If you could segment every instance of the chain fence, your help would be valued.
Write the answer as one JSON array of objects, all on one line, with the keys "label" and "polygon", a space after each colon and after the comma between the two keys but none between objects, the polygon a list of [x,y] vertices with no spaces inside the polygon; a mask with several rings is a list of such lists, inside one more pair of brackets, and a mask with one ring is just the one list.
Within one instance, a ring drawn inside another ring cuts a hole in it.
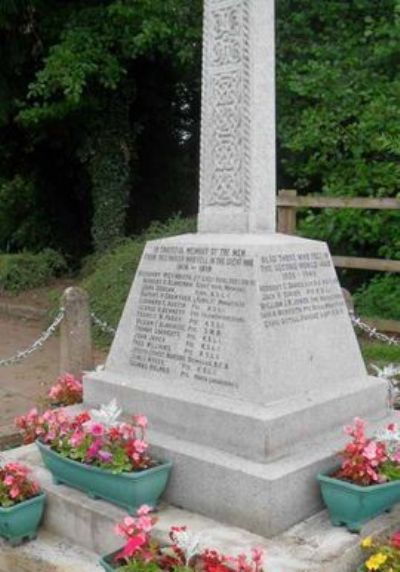
[{"label": "chain fence", "polygon": [[[28,357],[37,350],[41,349],[44,344],[55,332],[65,316],[65,309],[61,307],[51,325],[41,334],[39,338],[26,349],[18,352],[14,355],[5,359],[0,359],[0,367],[4,367],[17,364]],[[400,338],[385,334],[370,326],[359,317],[352,311],[349,312],[353,326],[367,335],[372,339],[376,339],[391,346],[400,346]],[[116,329],[111,326],[105,321],[98,318],[93,311],[90,315],[92,322],[104,332],[112,336],[116,335]],[[382,370],[376,371],[385,378],[391,378],[400,374],[400,367],[396,368],[392,366],[388,366]]]},{"label": "chain fence", "polygon": [[30,345],[27,349],[17,352],[15,355],[5,359],[0,359],[0,367],[4,367],[17,364],[23,360],[27,358],[36,351],[42,348],[44,344],[55,332],[62,321],[65,315],[65,309],[61,307],[52,323],[40,336],[37,340]]},{"label": "chain fence", "polygon": [[353,311],[350,311],[350,316],[352,323],[355,328],[358,328],[365,333],[371,338],[374,338],[389,345],[400,346],[400,339],[394,336],[389,336],[381,332],[377,331],[377,329],[370,326],[355,315]]},{"label": "chain fence", "polygon": [[99,327],[102,331],[111,335],[115,335],[117,330],[112,327],[106,322],[100,319],[92,312],[91,315],[92,320],[95,325]]}]

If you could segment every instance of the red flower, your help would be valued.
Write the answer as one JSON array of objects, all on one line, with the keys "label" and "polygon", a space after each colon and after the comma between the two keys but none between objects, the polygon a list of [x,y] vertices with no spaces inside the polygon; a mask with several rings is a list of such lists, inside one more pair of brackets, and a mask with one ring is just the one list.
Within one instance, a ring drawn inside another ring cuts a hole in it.
[{"label": "red flower", "polygon": [[120,560],[129,559],[133,557],[143,546],[146,542],[146,536],[142,534],[137,534],[139,535],[130,537],[123,549],[123,550],[116,555],[116,560]]},{"label": "red flower", "polygon": [[393,535],[391,538],[391,542],[392,546],[398,549],[400,549],[400,530],[393,534]]}]

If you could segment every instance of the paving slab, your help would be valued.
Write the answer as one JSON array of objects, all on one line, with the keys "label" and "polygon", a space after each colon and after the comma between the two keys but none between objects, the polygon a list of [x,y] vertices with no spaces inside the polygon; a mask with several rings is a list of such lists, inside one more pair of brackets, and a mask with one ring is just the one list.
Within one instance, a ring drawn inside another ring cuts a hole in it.
[{"label": "paving slab", "polygon": [[4,541],[0,539],[0,572],[99,572],[104,569],[99,565],[97,555],[83,549],[76,544],[72,544],[45,531],[41,531],[36,540],[22,545],[18,547],[12,547]]}]

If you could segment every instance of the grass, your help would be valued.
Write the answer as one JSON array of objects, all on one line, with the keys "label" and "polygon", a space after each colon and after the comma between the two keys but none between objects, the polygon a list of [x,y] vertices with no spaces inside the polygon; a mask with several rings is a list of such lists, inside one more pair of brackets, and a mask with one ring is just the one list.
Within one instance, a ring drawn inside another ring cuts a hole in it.
[{"label": "grass", "polygon": [[391,363],[400,364],[400,346],[389,345],[385,343],[378,342],[361,339],[360,344],[362,352],[366,365],[373,363],[379,366],[382,366]]}]

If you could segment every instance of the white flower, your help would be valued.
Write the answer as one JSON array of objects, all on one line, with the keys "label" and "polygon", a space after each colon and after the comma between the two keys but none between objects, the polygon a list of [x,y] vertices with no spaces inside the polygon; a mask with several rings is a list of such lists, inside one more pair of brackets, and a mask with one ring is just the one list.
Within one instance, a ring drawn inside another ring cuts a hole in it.
[{"label": "white flower", "polygon": [[375,365],[376,364],[371,364],[371,366],[376,372],[378,377],[381,377],[386,379],[390,379],[395,376],[400,374],[400,367],[397,367],[392,363],[388,365],[382,368],[382,369]]},{"label": "white flower", "polygon": [[190,533],[185,529],[180,530],[175,530],[173,533],[173,541],[184,554],[185,556],[186,562],[188,565],[193,557],[200,553],[200,547],[201,533],[197,534]]},{"label": "white flower", "polygon": [[122,413],[122,409],[119,408],[115,398],[107,405],[103,405],[98,409],[90,410],[91,422],[100,423],[107,427],[111,427],[117,425],[120,417]]}]

